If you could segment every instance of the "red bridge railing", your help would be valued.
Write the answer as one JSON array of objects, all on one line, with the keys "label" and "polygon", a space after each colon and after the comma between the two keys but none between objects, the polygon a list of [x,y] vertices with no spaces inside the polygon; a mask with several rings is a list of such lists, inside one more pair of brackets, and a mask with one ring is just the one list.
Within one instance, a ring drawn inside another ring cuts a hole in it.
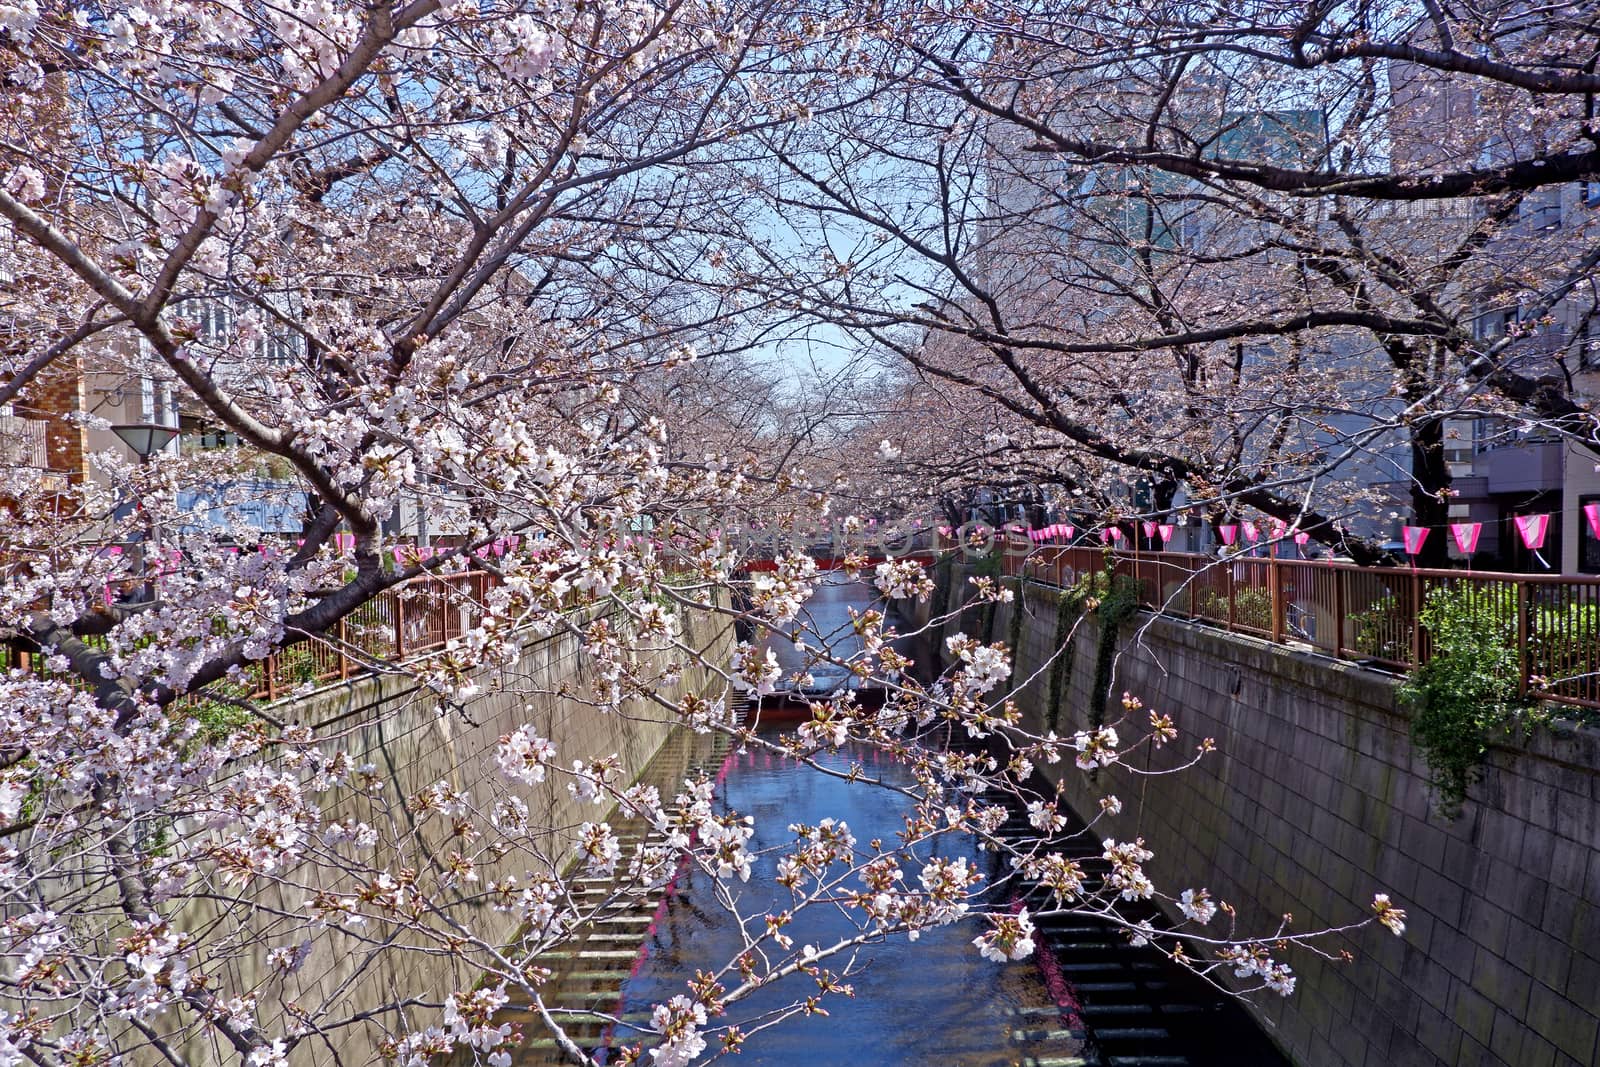
[{"label": "red bridge railing", "polygon": [[1085,576],[1112,572],[1136,580],[1141,607],[1162,614],[1205,622],[1275,642],[1305,646],[1330,656],[1403,672],[1429,659],[1433,641],[1418,615],[1433,589],[1451,589],[1477,610],[1489,614],[1516,643],[1520,691],[1525,696],[1590,708],[1600,708],[1600,577],[1372,567],[1337,562],[1289,560],[1241,555],[1226,559],[1179,552],[1136,553],[1087,547],[1038,546],[1013,540],[1003,551],[1004,573],[1067,587]]}]

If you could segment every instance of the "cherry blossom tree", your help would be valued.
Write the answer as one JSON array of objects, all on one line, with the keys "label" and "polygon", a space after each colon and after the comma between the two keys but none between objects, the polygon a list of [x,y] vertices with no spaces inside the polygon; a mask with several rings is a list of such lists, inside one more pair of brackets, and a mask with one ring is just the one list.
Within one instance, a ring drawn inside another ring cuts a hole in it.
[{"label": "cherry blossom tree", "polygon": [[1597,169],[1591,12],[1584,5],[1471,7],[1265,3],[1208,14],[1181,6],[1124,12],[1026,3],[988,4],[950,14],[911,11],[876,76],[902,95],[771,132],[790,231],[750,272],[751,282],[895,353],[923,379],[964,397],[965,407],[1003,408],[1018,425],[1000,430],[1031,452],[1036,434],[1053,438],[1104,482],[1150,481],[1163,509],[1179,487],[1216,515],[1243,508],[1291,523],[1361,559],[1381,559],[1377,545],[1352,534],[1352,519],[1400,496],[1425,526],[1444,522],[1451,493],[1448,442],[1473,420],[1540,426],[1594,449],[1598,422],[1583,385],[1596,367],[1593,195]]},{"label": "cherry blossom tree", "polygon": [[[1007,911],[965,863],[926,858],[925,843],[949,834],[993,835],[1006,810],[988,790],[1017,792],[1036,764],[1111,765],[1132,748],[1176,741],[1158,718],[1067,740],[1026,728],[1007,699],[1008,651],[956,634],[947,677],[914,681],[882,606],[859,618],[860,647],[814,653],[890,688],[881,709],[832,693],[791,736],[755,735],[733,715],[735,692],[770,693],[783,679],[760,635],[792,632],[818,579],[814,560],[786,552],[770,574],[741,578],[739,551],[710,520],[733,511],[781,526],[826,517],[849,470],[816,441],[837,412],[778,402],[739,356],[807,311],[786,292],[745,284],[769,201],[762,168],[788,168],[772,134],[867,106],[886,88],[860,72],[906,29],[897,16],[689,2],[586,5],[259,3],[70,4],[0,4],[0,268],[8,284],[1,400],[28,414],[51,375],[113,371],[171,393],[190,422],[225,435],[225,447],[96,460],[93,475],[63,489],[22,468],[7,470],[0,627],[31,666],[0,678],[0,956],[0,1062],[306,1062],[376,1029],[380,1054],[403,1063],[508,1061],[508,1006],[539,1021],[573,1060],[585,1058],[535,960],[683,863],[730,883],[751,874],[750,827],[699,777],[665,797],[619,756],[573,759],[530,721],[516,724],[457,773],[409,789],[360,757],[340,718],[313,727],[254,692],[268,657],[338,650],[416,686],[411,704],[467,726],[490,693],[579,700],[622,723],[646,706],[678,725],[807,759],[847,744],[876,745],[912,767],[913,832],[894,848],[867,848],[841,826],[799,828],[777,866],[798,908],[845,906],[858,931],[835,946],[795,948],[778,917],[746,916],[743,951],[656,1008],[646,1043],[653,1064],[685,1064],[742,1041],[733,1010],[752,991],[797,975],[842,984],[855,946],[973,916],[983,955],[1015,960],[1032,950],[1030,916]],[[1180,931],[1135,931],[1201,970],[1287,993],[1293,984],[1276,947],[1311,935],[1212,930],[1213,904],[1181,889],[1165,896],[1188,918]],[[1118,900],[1156,897],[1141,842],[1105,843],[1114,876],[1098,891],[1044,846],[1067,830],[1040,807],[1038,846],[993,841],[1020,874],[1051,885],[1056,907],[1121,923]],[[466,623],[450,644],[404,663],[347,638],[386,597],[415,594],[418,579]],[[181,506],[184,490],[235,482],[246,471],[306,514],[298,538],[274,538],[226,508],[199,522]],[[587,687],[547,693],[518,668],[529,641],[550,638],[583,649]],[[415,956],[436,978],[357,1006],[353,990]],[[927,597],[932,583],[915,563],[889,563],[868,576],[885,596]],[[695,620],[736,614],[758,634],[730,650],[693,636]],[[451,538],[440,547],[397,544],[393,519],[409,507]],[[299,996],[310,959],[349,968],[324,996]],[[926,729],[952,722],[999,754],[944,748]],[[612,820],[640,819],[656,836],[627,852]],[[578,879],[612,878],[601,900],[579,899]],[[1403,913],[1384,902],[1367,921],[1399,927]]]}]

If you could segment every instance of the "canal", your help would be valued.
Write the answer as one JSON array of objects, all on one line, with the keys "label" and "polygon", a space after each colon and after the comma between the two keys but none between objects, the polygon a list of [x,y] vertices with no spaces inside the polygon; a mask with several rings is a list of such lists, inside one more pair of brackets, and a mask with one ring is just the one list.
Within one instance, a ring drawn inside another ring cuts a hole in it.
[{"label": "canal", "polygon": [[[970,921],[924,931],[914,944],[902,933],[865,945],[847,962],[853,997],[830,993],[819,1005],[827,1014],[776,1019],[785,1007],[816,989],[810,978],[799,974],[751,995],[708,1026],[735,1024],[752,1037],[734,1061],[749,1067],[817,1067],[834,1064],[1042,1067],[1286,1067],[1287,1063],[1238,1003],[1148,947],[1135,947],[1118,930],[1093,919],[1065,916],[1039,920],[1035,957],[1001,965],[984,960],[970,942],[983,928]],[[739,913],[757,920],[791,907],[792,895],[776,883],[774,851],[793,844],[792,824],[845,820],[863,853],[874,837],[893,843],[910,809],[909,801],[888,789],[846,781],[762,748],[730,752],[724,746],[698,752],[701,767],[716,778],[718,802],[755,818],[757,860],[748,883],[715,881],[697,870],[685,870],[640,926],[637,952],[614,962],[615,983],[596,984],[595,1006],[615,1020],[595,1032],[591,1046],[615,1063],[613,1048],[654,1041],[646,1032],[651,1006],[687,992],[686,978],[723,965],[742,949],[739,925],[717,893],[731,893]],[[813,629],[850,641],[849,609],[870,606],[870,586],[833,579],[811,601],[806,620]],[[843,909],[824,906],[805,910],[787,930],[796,945],[829,944],[858,931]],[[847,773],[854,764],[887,786],[910,785],[910,772],[868,750],[845,749],[819,758],[822,767]],[[965,858],[993,881],[998,861],[965,835],[922,846],[917,858]],[[767,737],[792,726],[793,706],[778,699],[754,710]],[[1099,848],[1082,839],[1063,848],[1093,876],[1100,869]],[[807,666],[788,641],[773,646],[787,673]],[[1021,839],[1032,834],[1023,813],[1017,809],[999,836]],[[1024,897],[988,902],[990,907],[1044,904]],[[823,964],[836,973],[846,969],[845,957]],[[717,1034],[711,1030],[705,1060],[717,1050]]]}]

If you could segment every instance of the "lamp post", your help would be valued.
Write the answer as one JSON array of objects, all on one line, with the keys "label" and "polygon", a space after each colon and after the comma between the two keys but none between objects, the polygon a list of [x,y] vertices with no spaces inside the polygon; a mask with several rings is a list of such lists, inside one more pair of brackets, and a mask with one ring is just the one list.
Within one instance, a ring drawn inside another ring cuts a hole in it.
[{"label": "lamp post", "polygon": [[[139,457],[141,466],[148,465],[150,458],[157,452],[162,450],[176,438],[179,432],[177,428],[153,423],[113,425],[110,429]],[[143,562],[147,572],[153,555],[157,575],[162,565],[158,522],[151,517],[147,557]],[[156,575],[152,575],[145,590],[150,601],[157,599]]]},{"label": "lamp post", "polygon": [[140,458],[141,464],[147,463],[150,457],[156,452],[165,448],[179,433],[178,428],[152,423],[112,425],[110,429]]}]

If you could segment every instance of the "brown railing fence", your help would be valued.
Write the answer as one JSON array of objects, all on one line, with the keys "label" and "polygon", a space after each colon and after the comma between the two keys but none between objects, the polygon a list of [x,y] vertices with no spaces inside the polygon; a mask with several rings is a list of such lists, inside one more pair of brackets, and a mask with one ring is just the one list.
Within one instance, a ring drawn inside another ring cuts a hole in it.
[{"label": "brown railing fence", "polygon": [[1066,587],[1087,575],[1111,572],[1135,579],[1142,608],[1168,615],[1197,620],[1272,641],[1304,645],[1333,657],[1403,672],[1426,661],[1433,651],[1430,635],[1418,618],[1432,591],[1447,588],[1462,602],[1494,619],[1515,642],[1520,664],[1520,688],[1524,695],[1582,707],[1600,708],[1600,577],[1372,567],[1349,564],[1240,555],[1227,559],[1188,553],[1111,551],[1082,546],[1041,546],[1014,539],[1005,545],[1004,572]]},{"label": "brown railing fence", "polygon": [[[418,577],[389,588],[355,610],[329,632],[283,648],[245,668],[242,679],[228,687],[238,696],[254,700],[276,700],[307,684],[319,685],[360,675],[380,662],[396,662],[440,650],[482,619],[481,606],[493,580],[485,571],[472,571],[451,575]],[[19,669],[50,674],[44,657],[0,644],[0,670]]]},{"label": "brown railing fence", "polygon": [[363,673],[378,661],[396,662],[439,650],[481,620],[481,607],[492,577],[484,571],[472,571],[454,575],[418,577],[385,590],[340,621],[336,632],[277,651],[252,669],[252,699],[274,699],[306,683],[323,684]]}]

